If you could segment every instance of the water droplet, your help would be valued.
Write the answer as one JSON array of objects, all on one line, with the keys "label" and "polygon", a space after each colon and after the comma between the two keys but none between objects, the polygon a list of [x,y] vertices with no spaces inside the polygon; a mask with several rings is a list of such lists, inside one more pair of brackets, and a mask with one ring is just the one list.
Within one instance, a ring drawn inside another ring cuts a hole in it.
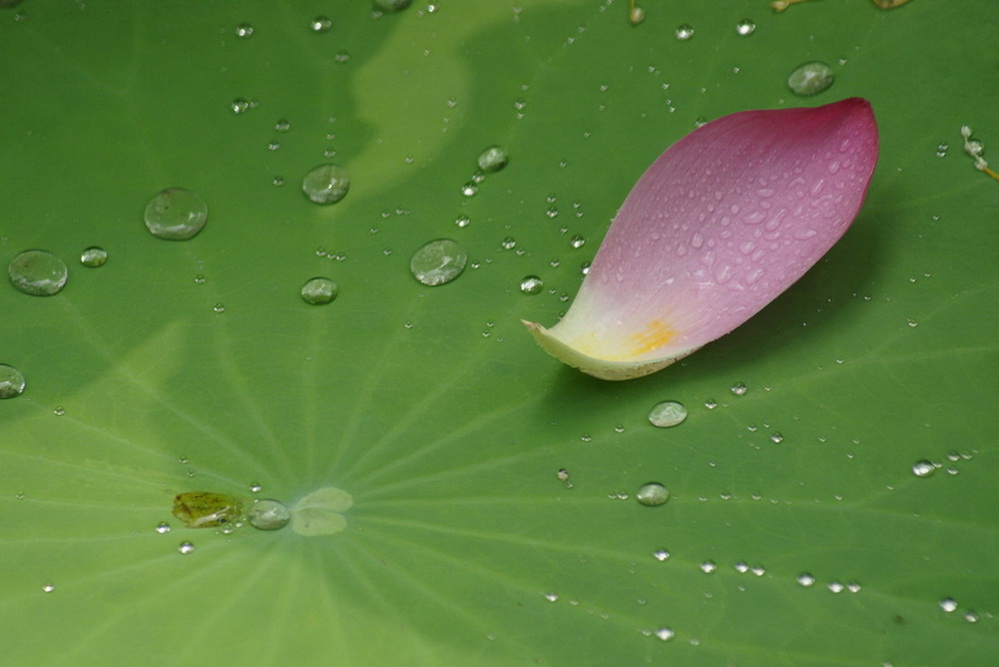
[{"label": "water droplet", "polygon": [[450,282],[457,278],[464,271],[467,261],[467,254],[457,242],[449,239],[437,239],[422,246],[413,256],[410,264],[411,272],[418,281],[429,286],[439,286]]},{"label": "water droplet", "polygon": [[466,215],[459,215],[455,220],[455,224],[460,228],[464,228],[468,226],[471,222],[470,218]]},{"label": "water droplet", "polygon": [[645,21],[645,13],[643,9],[639,6],[634,6],[630,9],[629,16],[629,20],[632,25],[638,25]]},{"label": "water droplet", "polygon": [[263,489],[262,485],[257,482],[253,482],[248,486],[250,493],[259,493]]},{"label": "water droplet", "polygon": [[47,584],[42,587],[43,592],[47,593],[51,593],[55,590],[55,586],[52,584]]},{"label": "water droplet", "polygon": [[682,403],[675,401],[664,401],[655,405],[649,413],[648,418],[651,424],[657,427],[666,428],[675,426],[683,422],[687,417],[688,413],[687,409]]},{"label": "water droplet", "polygon": [[253,35],[254,29],[251,24],[247,23],[240,23],[235,29],[235,33],[238,37],[243,38],[247,38]]},{"label": "water droplet", "polygon": [[66,410],[61,406],[55,406],[53,409],[53,414],[56,416],[63,416],[66,414]]},{"label": "water droplet", "polygon": [[333,301],[336,297],[338,293],[338,286],[332,280],[322,277],[317,277],[309,280],[301,287],[301,296],[304,301],[312,305],[324,305]]},{"label": "water droplet", "polygon": [[770,435],[770,440],[776,444],[783,442],[784,436],[779,432],[775,432]]},{"label": "water droplet", "polygon": [[658,628],[654,633],[657,638],[662,641],[668,641],[672,640],[675,636],[675,632],[671,629],[667,627]]},{"label": "water droplet", "polygon": [[710,560],[706,560],[699,565],[701,571],[708,574],[713,573],[717,570],[717,566],[715,562]]},{"label": "water droplet", "polygon": [[677,40],[685,41],[691,39],[694,34],[694,28],[688,24],[682,24],[677,27],[674,33]]},{"label": "water droplet", "polygon": [[555,206],[551,206],[546,209],[546,213],[547,217],[552,218],[557,217],[559,213],[559,209]]},{"label": "water droplet", "polygon": [[350,57],[350,52],[346,50],[340,49],[336,54],[334,58],[335,62],[340,63],[345,63],[349,61]]},{"label": "water droplet", "polygon": [[796,581],[800,586],[805,587],[810,587],[814,585],[816,581],[815,577],[809,573],[805,572],[800,574],[796,577]]},{"label": "water droplet", "polygon": [[735,570],[740,573],[745,573],[749,571],[749,565],[744,562],[739,562],[734,565]]},{"label": "water droplet", "polygon": [[345,169],[337,164],[324,164],[314,168],[304,177],[302,187],[304,193],[312,201],[319,204],[333,204],[344,198],[350,188],[350,179]]},{"label": "water droplet", "polygon": [[846,587],[848,592],[853,593],[857,593],[862,590],[862,586],[857,582],[849,582]]},{"label": "water droplet", "polygon": [[226,308],[224,304],[220,302],[218,302],[213,305],[213,312],[220,314],[225,312]]},{"label": "water droplet", "polygon": [[247,513],[247,521],[254,527],[260,530],[277,530],[287,526],[291,519],[291,514],[287,507],[281,501],[270,499],[261,499],[253,504]]},{"label": "water droplet", "polygon": [[549,592],[544,594],[545,599],[550,602],[557,602],[559,599],[559,595],[554,592]]},{"label": "water droplet", "polygon": [[956,601],[952,598],[945,598],[939,601],[939,605],[942,610],[947,613],[951,613],[957,610],[958,605]]},{"label": "water droplet", "polygon": [[669,491],[664,485],[654,482],[643,485],[636,494],[636,498],[639,503],[648,506],[657,506],[662,505],[668,501],[669,497]]},{"label": "water droplet", "polygon": [[938,144],[936,151],[936,157],[945,157],[949,148],[949,144],[945,142],[942,142]]},{"label": "water droplet", "polygon": [[144,216],[146,227],[156,237],[168,240],[186,240],[192,238],[202,230],[206,223],[208,212],[208,205],[201,196],[194,192],[183,188],[169,188],[157,194],[146,206]]},{"label": "water droplet", "polygon": [[159,534],[165,534],[170,532],[171,526],[166,522],[161,522],[155,526],[155,531]]},{"label": "water droplet", "polygon": [[743,19],[737,23],[736,28],[737,34],[744,36],[754,33],[756,29],[756,25],[754,21],[750,19]]},{"label": "water droplet", "polygon": [[183,541],[178,547],[178,551],[183,555],[187,555],[193,553],[194,547],[193,543],[188,541]]},{"label": "water droplet", "polygon": [[558,480],[564,483],[568,483],[569,477],[569,471],[564,468],[557,471],[556,476]]},{"label": "water droplet", "polygon": [[713,399],[707,399],[704,404],[705,408],[711,410],[715,409],[718,405],[717,401]]},{"label": "water droplet", "polygon": [[544,283],[539,277],[532,275],[528,275],[523,278],[520,283],[519,288],[522,293],[530,295],[535,295],[540,293],[543,289]]},{"label": "water droplet", "polygon": [[94,268],[102,266],[106,263],[108,255],[107,251],[102,248],[96,246],[92,246],[83,250],[80,257],[81,264],[88,267]]},{"label": "water droplet", "polygon": [[507,236],[501,242],[501,247],[505,250],[511,250],[515,248],[517,244],[516,240],[512,237]]},{"label": "water droplet", "polygon": [[244,98],[236,98],[229,104],[230,108],[234,114],[239,115],[244,114],[254,106],[249,101]]},{"label": "water droplet", "polygon": [[977,623],[980,618],[977,612],[972,610],[968,610],[963,616],[966,621],[970,623]]},{"label": "water droplet", "polygon": [[758,577],[762,576],[767,572],[763,566],[757,565],[750,569],[753,575]]},{"label": "water droplet", "polygon": [[669,559],[671,554],[668,550],[660,549],[653,552],[653,556],[656,560],[661,562],[665,561]]},{"label": "water droplet", "polygon": [[206,278],[207,277],[202,274],[197,274],[194,279],[195,284],[203,284],[206,282]]},{"label": "water droplet", "polygon": [[478,185],[474,182],[467,182],[461,187],[460,191],[463,196],[468,197],[472,197],[476,195],[478,191]]},{"label": "water droplet", "polygon": [[582,236],[577,234],[573,236],[570,240],[570,247],[577,249],[582,247],[586,244],[586,239]]},{"label": "water droplet", "polygon": [[174,499],[172,514],[177,518],[183,521],[188,528],[201,528],[218,526],[237,521],[242,511],[242,505],[239,500],[232,496],[211,492],[196,491],[178,494]]},{"label": "water droplet", "polygon": [[838,594],[845,590],[845,586],[841,582],[837,581],[833,581],[828,584],[827,587],[831,592]]},{"label": "water droplet", "polygon": [[509,157],[507,152],[504,148],[495,145],[487,148],[480,154],[477,161],[480,168],[485,172],[495,172],[501,170],[507,165]]},{"label": "water droplet", "polygon": [[328,17],[320,15],[310,21],[309,26],[311,30],[317,33],[324,33],[330,30],[332,26],[332,22]]},{"label": "water droplet", "polygon": [[22,252],[13,258],[9,264],[8,271],[11,282],[15,288],[26,294],[40,296],[54,295],[64,287],[68,279],[68,267],[60,258],[46,251],[34,249]]},{"label": "water droplet", "polygon": [[927,477],[933,474],[936,470],[936,466],[931,462],[927,460],[920,460],[912,466],[912,473],[918,477]]},{"label": "water droplet", "polygon": [[746,394],[748,390],[747,386],[741,382],[737,382],[730,388],[731,392],[736,395],[741,396]]},{"label": "water droplet", "polygon": [[822,62],[814,61],[798,66],[789,76],[787,82],[788,87],[796,94],[804,96],[809,96],[817,94],[829,88],[835,80],[835,76],[829,66]]},{"label": "water droplet", "polygon": [[0,364],[0,399],[6,399],[16,397],[23,393],[26,383],[24,376],[18,369],[5,364]]}]

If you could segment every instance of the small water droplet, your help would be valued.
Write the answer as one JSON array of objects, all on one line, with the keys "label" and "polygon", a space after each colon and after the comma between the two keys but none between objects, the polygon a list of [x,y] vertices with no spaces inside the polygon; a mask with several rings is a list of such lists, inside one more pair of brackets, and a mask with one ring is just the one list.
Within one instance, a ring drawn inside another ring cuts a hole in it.
[{"label": "small water droplet", "polygon": [[744,36],[750,35],[754,33],[757,27],[754,21],[750,19],[743,19],[736,24],[736,30],[737,34]]},{"label": "small water droplet", "polygon": [[972,610],[968,610],[963,616],[964,620],[970,623],[977,623],[980,619],[978,613]]},{"label": "small water droplet", "polygon": [[282,502],[272,499],[260,499],[253,504],[247,512],[247,521],[256,529],[269,531],[284,528],[291,521],[291,514],[287,507]]},{"label": "small water droplet", "polygon": [[81,252],[80,261],[84,266],[94,268],[102,266],[106,263],[108,255],[107,251],[102,248],[96,246],[92,246],[85,249]]},{"label": "small water droplet", "polygon": [[942,610],[947,613],[951,613],[955,611],[958,607],[957,601],[950,597],[939,600],[939,605]]},{"label": "small water droplet", "polygon": [[694,28],[688,24],[682,24],[677,27],[674,33],[676,39],[682,41],[686,41],[692,38],[694,34]]},{"label": "small water droplet", "polygon": [[312,169],[303,179],[302,188],[305,195],[312,201],[318,204],[333,204],[344,198],[348,192],[350,185],[350,179],[346,170],[338,164],[323,164]]},{"label": "small water droplet", "polygon": [[715,409],[718,405],[717,401],[713,399],[707,399],[704,404],[705,408],[711,410]]},{"label": "small water droplet", "polygon": [[68,279],[68,268],[62,260],[53,254],[43,250],[32,249],[20,253],[11,260],[8,269],[10,280],[14,287],[26,294],[37,296],[47,296],[56,294],[64,287]]},{"label": "small water droplet", "polygon": [[936,470],[936,466],[931,462],[927,460],[920,460],[912,466],[912,473],[918,477],[927,477],[933,474]]},{"label": "small water droplet", "polygon": [[477,162],[481,170],[485,172],[495,172],[501,170],[507,165],[509,158],[508,152],[500,146],[495,145],[487,148],[479,155]]},{"label": "small water droplet", "polygon": [[784,436],[779,432],[775,432],[770,435],[770,440],[776,444],[783,442]]},{"label": "small water droplet", "polygon": [[171,526],[166,522],[161,522],[155,526],[155,531],[159,534],[165,534],[170,532]]},{"label": "small water droplet", "polygon": [[244,114],[255,106],[249,101],[244,98],[236,98],[230,103],[229,107],[234,114],[239,115]]},{"label": "small water droplet", "polygon": [[582,247],[586,244],[586,239],[582,236],[577,234],[573,236],[570,240],[570,247],[577,249]]},{"label": "small water droplet", "polygon": [[47,584],[42,587],[43,592],[47,593],[51,593],[55,590],[55,586],[52,584]]},{"label": "small water droplet", "polygon": [[660,549],[653,552],[653,556],[656,560],[661,562],[665,561],[669,559],[671,555],[669,551],[664,549]]},{"label": "small water droplet", "polygon": [[473,181],[471,181],[466,183],[461,187],[460,191],[463,196],[467,197],[471,197],[475,196],[478,192],[478,185]]},{"label": "small water droplet", "polygon": [[560,210],[555,206],[551,206],[546,209],[546,216],[550,218],[554,218],[558,216]]},{"label": "small water droplet", "polygon": [[544,594],[544,598],[548,601],[553,603],[559,601],[559,595],[554,592],[549,592]]},{"label": "small water droplet", "polygon": [[66,410],[61,406],[55,406],[53,409],[53,414],[56,416],[63,416],[66,414]]},{"label": "small water droplet", "polygon": [[193,543],[188,541],[183,541],[178,547],[178,551],[183,555],[187,555],[193,553],[194,547]]},{"label": "small water droplet", "polygon": [[321,15],[316,17],[309,22],[309,26],[311,30],[317,33],[324,33],[330,30],[332,26],[332,20],[325,16]]},{"label": "small water droplet", "polygon": [[664,428],[673,427],[683,422],[687,417],[688,413],[687,409],[682,403],[675,401],[664,401],[655,405],[649,413],[648,418],[651,424],[657,427]]},{"label": "small water droplet", "polygon": [[338,285],[329,279],[324,277],[317,277],[309,280],[302,286],[300,293],[303,300],[307,303],[313,305],[324,305],[330,303],[335,299],[338,293]]},{"label": "small water droplet", "polygon": [[699,566],[702,572],[709,574],[713,573],[717,570],[717,566],[715,562],[711,560],[707,560],[702,562]]},{"label": "small water droplet", "polygon": [[749,565],[745,562],[739,562],[734,565],[735,570],[740,573],[745,573],[749,571]]},{"label": "small water droplet", "polygon": [[21,395],[24,391],[26,384],[23,374],[17,369],[11,366],[4,364],[0,364],[0,399],[9,399]]},{"label": "small water droplet", "polygon": [[468,226],[471,222],[470,218],[466,215],[459,215],[455,220],[455,224],[460,228],[464,228]]},{"label": "small water droplet", "polygon": [[500,244],[501,248],[505,250],[511,250],[515,248],[517,244],[516,240],[512,237],[507,236],[503,239]]},{"label": "small water droplet", "polygon": [[247,38],[253,35],[254,29],[252,25],[248,23],[240,23],[235,29],[235,33],[238,37],[243,38]]},{"label": "small water droplet", "polygon": [[830,591],[837,594],[845,590],[845,586],[841,582],[837,581],[832,581],[826,586]]},{"label": "small water droplet", "polygon": [[206,277],[202,274],[197,274],[194,279],[195,284],[204,284],[206,281]]},{"label": "small water droplet", "polygon": [[657,638],[662,641],[668,641],[672,640],[675,636],[675,632],[671,629],[667,627],[658,628],[654,633]]},{"label": "small water droplet", "polygon": [[849,582],[846,587],[847,591],[851,593],[857,593],[862,590],[862,586],[857,582]]},{"label": "small water droplet", "polygon": [[747,386],[741,382],[737,382],[730,388],[731,392],[736,395],[741,396],[746,394],[748,390]]},{"label": "small water droplet", "polygon": [[159,238],[167,240],[187,240],[198,234],[205,227],[209,208],[203,198],[195,192],[181,188],[170,188],[160,192],[147,204],[144,214],[145,224],[150,233]]},{"label": "small water droplet", "polygon": [[646,484],[641,487],[636,494],[636,498],[639,503],[648,506],[657,506],[662,505],[668,501],[669,497],[669,490],[663,485],[656,482],[652,482]]},{"label": "small water droplet", "polygon": [[528,275],[523,278],[520,283],[519,288],[522,293],[529,295],[534,295],[538,294],[543,290],[544,284],[542,280],[538,277],[533,275]]},{"label": "small water droplet", "polygon": [[629,20],[632,25],[638,25],[645,21],[645,14],[644,9],[637,5],[632,7],[631,8],[629,14]]},{"label": "small water droplet", "polygon": [[569,471],[564,468],[557,470],[556,476],[558,480],[564,483],[568,483],[569,479]]},{"label": "small water droplet", "polygon": [[796,581],[800,586],[805,587],[810,587],[814,585],[816,581],[815,577],[809,573],[805,572],[800,574],[796,577]]},{"label": "small water droplet", "polygon": [[936,156],[941,158],[946,156],[947,152],[949,149],[949,144],[945,142],[940,142],[937,147],[936,152]]},{"label": "small water droplet", "polygon": [[467,252],[456,242],[449,239],[437,239],[426,244],[416,251],[411,260],[410,266],[413,276],[424,285],[433,286],[439,286],[450,282],[457,278],[464,271],[467,261]]},{"label": "small water droplet", "polygon": [[796,94],[803,96],[810,96],[822,92],[831,86],[835,80],[835,76],[829,66],[822,62],[812,61],[801,65],[791,72],[787,81],[788,87]]},{"label": "small water droplet", "polygon": [[213,310],[214,312],[220,314],[225,312],[226,308],[224,304],[220,302],[214,303]]}]

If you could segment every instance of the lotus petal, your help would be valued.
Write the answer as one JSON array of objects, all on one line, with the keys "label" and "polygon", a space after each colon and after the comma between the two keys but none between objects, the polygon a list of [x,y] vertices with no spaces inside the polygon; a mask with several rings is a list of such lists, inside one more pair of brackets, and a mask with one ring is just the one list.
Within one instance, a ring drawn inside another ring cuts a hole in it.
[{"label": "lotus petal", "polygon": [[631,379],[655,372],[738,327],[798,280],[845,233],[863,203],[878,156],[878,134],[870,103],[859,97],[819,107],[746,111],[722,117],[693,131],[665,151],[640,178],[616,215],[573,304],[561,321],[549,329],[532,322],[524,322],[539,344],[558,359],[596,377],[613,380]]}]

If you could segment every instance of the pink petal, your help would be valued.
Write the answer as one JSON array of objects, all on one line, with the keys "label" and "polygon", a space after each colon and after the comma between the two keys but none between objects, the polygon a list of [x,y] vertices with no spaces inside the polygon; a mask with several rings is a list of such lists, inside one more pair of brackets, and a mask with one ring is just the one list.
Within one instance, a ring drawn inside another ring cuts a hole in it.
[{"label": "pink petal", "polygon": [[654,372],[738,327],[799,279],[846,231],[863,203],[878,156],[877,126],[869,103],[859,97],[815,108],[745,111],[720,118],[690,133],[663,153],[638,181],[617,214],[567,315],[551,329],[525,322],[542,347],[560,359],[592,375],[608,379],[626,379]]}]

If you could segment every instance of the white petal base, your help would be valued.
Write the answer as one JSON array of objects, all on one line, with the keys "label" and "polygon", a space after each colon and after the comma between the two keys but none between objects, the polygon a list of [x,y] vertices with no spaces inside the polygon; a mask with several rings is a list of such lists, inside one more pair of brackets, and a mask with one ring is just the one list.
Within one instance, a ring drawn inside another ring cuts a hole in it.
[{"label": "white petal base", "polygon": [[550,331],[541,325],[534,322],[522,320],[537,342],[544,350],[564,363],[592,376],[606,380],[619,381],[633,379],[654,373],[668,366],[695,351],[697,348],[687,351],[681,355],[660,359],[628,361],[613,361],[592,357],[581,352],[552,335]]}]

